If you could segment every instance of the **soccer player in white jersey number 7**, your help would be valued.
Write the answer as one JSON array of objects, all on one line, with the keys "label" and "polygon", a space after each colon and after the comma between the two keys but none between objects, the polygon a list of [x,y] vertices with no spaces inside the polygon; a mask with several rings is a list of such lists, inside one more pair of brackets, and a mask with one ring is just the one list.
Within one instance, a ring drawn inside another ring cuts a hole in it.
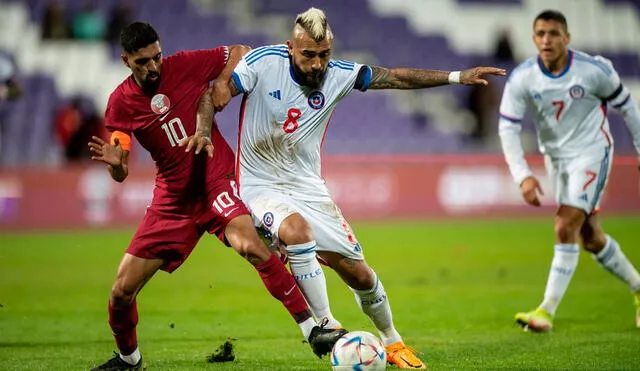
[{"label": "soccer player in white jersey number 7", "polygon": [[553,184],[558,205],[555,221],[556,240],[553,257],[543,301],[535,311],[516,314],[516,320],[523,328],[535,331],[549,331],[553,326],[553,317],[578,264],[579,240],[586,251],[590,252],[601,266],[626,283],[634,294],[636,309],[636,324],[640,328],[640,275],[623,253],[617,242],[603,231],[597,213],[602,194],[608,180],[613,152],[613,144],[607,119],[607,106],[612,107],[621,112],[633,137],[635,147],[640,153],[640,111],[609,61],[599,56],[594,57],[567,47],[570,38],[565,17],[560,12],[548,10],[541,13],[534,20],[532,37],[540,54],[524,62],[511,73],[504,90],[500,110],[500,136],[505,157],[514,180],[520,187],[525,201],[534,206],[540,206],[538,195],[542,193],[540,185],[525,161],[519,135],[522,120],[528,107],[533,114],[537,131],[540,151],[544,154],[547,171]]},{"label": "soccer player in white jersey number 7", "polygon": [[[361,247],[349,225],[332,199],[320,173],[320,148],[331,115],[337,103],[353,90],[382,89],[419,89],[457,83],[472,85],[486,85],[485,74],[506,75],[503,69],[481,67],[457,72],[411,69],[388,69],[363,65],[347,61],[331,59],[333,35],[323,12],[313,7],[297,17],[290,40],[286,44],[256,48],[245,56],[235,70],[230,88],[231,95],[245,94],[241,115],[237,174],[241,196],[251,210],[257,225],[269,233],[289,259],[291,270],[317,319],[327,319],[330,329],[342,326],[331,314],[323,273],[316,256],[337,272],[355,294],[358,304],[378,329],[388,354],[387,360],[403,369],[420,369],[426,366],[404,343],[394,327],[389,303],[383,286],[373,270],[365,262]],[[202,120],[201,125],[210,124],[210,120]],[[225,102],[215,108],[222,109]]]}]

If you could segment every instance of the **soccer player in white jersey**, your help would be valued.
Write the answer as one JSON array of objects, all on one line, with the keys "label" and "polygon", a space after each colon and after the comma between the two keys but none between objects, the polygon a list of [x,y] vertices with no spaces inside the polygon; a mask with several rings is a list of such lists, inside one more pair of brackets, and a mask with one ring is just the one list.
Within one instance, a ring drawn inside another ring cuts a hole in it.
[{"label": "soccer player in white jersey", "polygon": [[[425,365],[404,342],[394,327],[389,303],[383,286],[373,270],[365,262],[361,247],[340,210],[332,200],[320,174],[320,148],[331,115],[337,103],[353,90],[382,89],[413,89],[433,87],[454,83],[486,85],[485,74],[506,75],[504,70],[486,67],[454,72],[412,69],[388,69],[331,59],[333,35],[323,12],[312,8],[297,17],[290,40],[285,44],[257,48],[246,55],[235,70],[230,88],[230,95],[245,94],[241,115],[237,174],[241,196],[253,213],[257,226],[267,231],[289,259],[291,270],[317,319],[328,319],[328,326],[335,328],[342,326],[331,314],[324,275],[316,256],[335,270],[353,291],[360,307],[378,329],[388,354],[388,361],[404,369],[423,369]],[[218,110],[227,102],[215,102]],[[205,120],[198,125],[211,124]]]},{"label": "soccer player in white jersey", "polygon": [[522,120],[527,109],[532,113],[538,134],[539,149],[545,156],[546,169],[554,187],[558,208],[556,212],[554,254],[542,303],[534,311],[516,314],[516,320],[523,328],[535,331],[549,331],[553,326],[553,317],[578,264],[579,244],[605,269],[626,283],[634,294],[636,309],[636,324],[640,328],[640,275],[623,253],[618,243],[603,231],[597,213],[602,194],[609,176],[613,152],[613,144],[607,119],[608,106],[618,110],[623,116],[632,135],[635,147],[640,153],[640,111],[609,61],[599,56],[594,57],[568,47],[570,39],[566,20],[562,13],[549,10],[541,13],[535,18],[533,26],[533,40],[539,52],[538,56],[529,59],[512,71],[505,87],[500,108],[499,132],[505,157],[514,180],[520,187],[523,198],[529,205],[540,206],[539,195],[543,193],[540,185],[525,161],[519,136]]}]

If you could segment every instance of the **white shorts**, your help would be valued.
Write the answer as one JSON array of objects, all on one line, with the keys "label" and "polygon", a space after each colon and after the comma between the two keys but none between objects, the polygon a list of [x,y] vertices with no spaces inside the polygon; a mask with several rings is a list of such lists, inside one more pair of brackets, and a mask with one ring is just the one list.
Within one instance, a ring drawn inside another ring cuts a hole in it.
[{"label": "white shorts", "polygon": [[348,223],[335,203],[331,201],[302,201],[280,193],[271,191],[260,191],[258,192],[245,192],[243,199],[251,211],[255,226],[269,231],[274,242],[274,246],[282,251],[283,247],[278,238],[279,227],[284,219],[295,213],[299,213],[311,225],[317,245],[317,250],[335,252],[352,259],[364,260],[362,249]]},{"label": "white shorts", "polygon": [[562,205],[571,206],[585,211],[586,214],[591,214],[598,211],[604,190],[606,187],[611,169],[613,153],[613,148],[608,148],[598,154],[586,154],[580,157],[570,159],[545,157],[545,165],[550,179],[553,185],[557,204]]}]

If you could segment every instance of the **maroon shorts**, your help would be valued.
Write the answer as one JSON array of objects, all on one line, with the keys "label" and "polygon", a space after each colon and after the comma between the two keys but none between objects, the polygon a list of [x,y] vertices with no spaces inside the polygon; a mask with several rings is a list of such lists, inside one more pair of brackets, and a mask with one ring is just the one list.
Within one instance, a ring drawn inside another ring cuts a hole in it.
[{"label": "maroon shorts", "polygon": [[216,235],[223,243],[227,244],[224,234],[227,223],[238,216],[251,214],[237,195],[236,191],[230,181],[221,181],[214,194],[214,202],[202,211],[188,215],[160,210],[152,205],[148,207],[144,217],[126,252],[135,256],[145,259],[163,259],[164,263],[161,269],[170,273],[179,267],[187,258],[205,231]]}]

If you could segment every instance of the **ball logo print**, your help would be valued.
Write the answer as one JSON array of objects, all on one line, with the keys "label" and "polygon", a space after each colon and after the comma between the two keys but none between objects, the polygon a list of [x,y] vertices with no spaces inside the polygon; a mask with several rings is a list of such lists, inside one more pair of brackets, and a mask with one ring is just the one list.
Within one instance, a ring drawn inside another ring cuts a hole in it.
[{"label": "ball logo print", "polygon": [[337,371],[347,370],[370,371],[378,371],[386,369],[386,351],[381,341],[374,335],[368,332],[362,331],[353,331],[344,335],[337,341],[332,350],[331,355],[331,362],[332,370]]},{"label": "ball logo print", "polygon": [[321,91],[315,91],[309,96],[308,101],[309,106],[314,109],[320,109],[324,106],[325,102],[325,98]]},{"label": "ball logo print", "polygon": [[169,110],[170,106],[170,101],[168,97],[166,95],[162,94],[156,94],[152,99],[150,105],[152,111],[157,114],[163,114]]},{"label": "ball logo print", "polygon": [[585,93],[584,88],[579,85],[574,85],[570,88],[569,92],[572,99],[577,100],[583,98]]}]

